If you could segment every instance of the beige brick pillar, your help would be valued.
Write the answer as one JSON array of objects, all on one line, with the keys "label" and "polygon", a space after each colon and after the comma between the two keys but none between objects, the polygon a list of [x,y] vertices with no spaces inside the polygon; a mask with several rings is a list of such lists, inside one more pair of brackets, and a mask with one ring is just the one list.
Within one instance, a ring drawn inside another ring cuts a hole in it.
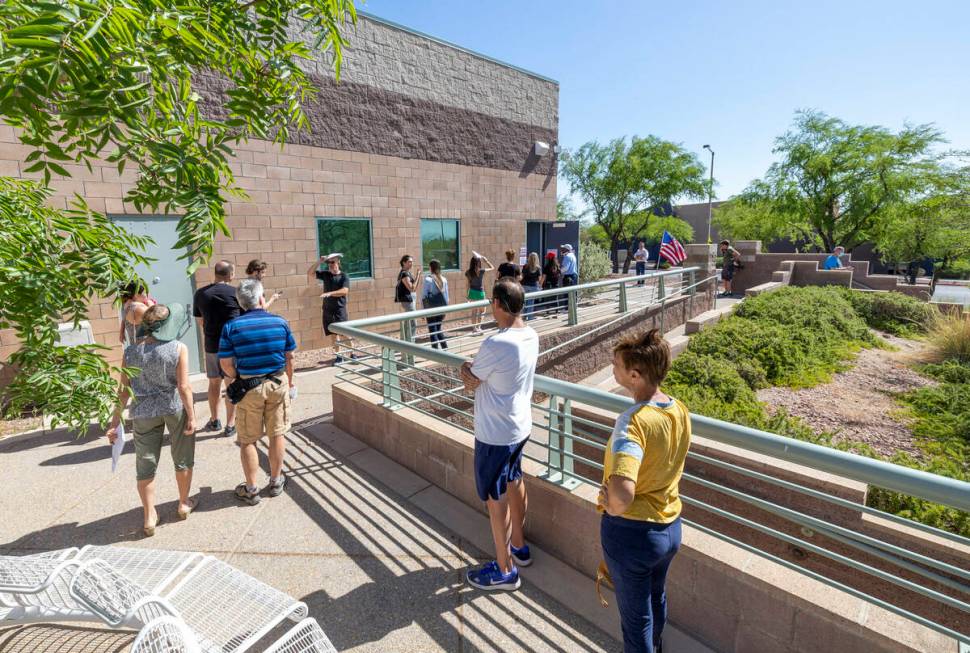
[{"label": "beige brick pillar", "polygon": [[[713,244],[690,244],[685,246],[687,257],[683,264],[684,267],[700,267],[696,274],[696,281],[699,282],[706,278],[713,276],[716,272],[716,258],[717,246]],[[710,309],[714,306],[714,296],[717,290],[717,280],[713,279],[708,284],[698,287],[695,295],[693,315],[695,315]]]}]

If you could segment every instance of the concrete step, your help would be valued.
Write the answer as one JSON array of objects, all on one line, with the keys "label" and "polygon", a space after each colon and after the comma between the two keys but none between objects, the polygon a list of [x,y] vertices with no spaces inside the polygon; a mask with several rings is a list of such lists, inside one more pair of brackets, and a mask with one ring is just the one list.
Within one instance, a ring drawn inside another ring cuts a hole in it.
[{"label": "concrete step", "polygon": [[685,334],[690,334],[697,333],[716,324],[727,313],[734,308],[726,310],[724,309],[713,309],[700,314],[692,319],[687,321],[685,325]]},{"label": "concrete step", "polygon": [[686,349],[689,343],[689,336],[685,334],[679,334],[681,335],[665,336],[671,350],[672,358],[676,358],[680,354]]},{"label": "concrete step", "polygon": [[[755,296],[778,289],[786,285],[788,285],[787,282],[776,281],[772,281],[752,287],[746,290],[746,296],[752,297]],[[790,275],[790,273],[786,273],[785,274]],[[776,276],[779,273],[775,273]]]}]

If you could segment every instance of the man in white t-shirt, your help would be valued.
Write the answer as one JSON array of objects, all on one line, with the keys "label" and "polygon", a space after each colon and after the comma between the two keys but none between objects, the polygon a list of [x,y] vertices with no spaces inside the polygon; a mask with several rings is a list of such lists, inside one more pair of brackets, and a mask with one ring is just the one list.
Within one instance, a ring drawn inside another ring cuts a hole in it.
[{"label": "man in white t-shirt", "polygon": [[522,476],[522,453],[531,433],[533,383],[539,348],[538,336],[534,330],[526,325],[521,315],[525,300],[524,289],[515,279],[503,278],[493,288],[491,311],[500,330],[483,342],[472,363],[465,363],[460,370],[466,390],[475,391],[474,425],[475,429],[475,475],[478,494],[487,505],[496,552],[496,560],[468,571],[465,578],[472,586],[486,590],[514,590],[521,586],[517,566],[527,566],[533,562],[523,534],[526,506],[526,491]]}]

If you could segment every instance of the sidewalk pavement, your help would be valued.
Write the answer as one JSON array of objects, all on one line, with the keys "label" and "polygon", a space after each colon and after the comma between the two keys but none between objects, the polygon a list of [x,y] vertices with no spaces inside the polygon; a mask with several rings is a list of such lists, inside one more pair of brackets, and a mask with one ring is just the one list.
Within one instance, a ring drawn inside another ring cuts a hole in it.
[{"label": "sidewalk pavement", "polygon": [[[303,600],[339,651],[616,651],[620,644],[576,611],[610,619],[616,608],[602,609],[596,601],[592,582],[558,561],[538,554],[536,564],[523,572],[524,586],[516,593],[486,593],[469,588],[462,579],[467,566],[489,558],[488,519],[331,425],[330,388],[336,369],[298,374],[299,397],[295,405],[296,425],[288,441],[287,471],[290,481],[285,494],[250,508],[236,501],[231,490],[241,479],[237,449],[232,440],[207,433],[198,434],[194,488],[202,502],[186,522],[177,521],[175,479],[167,451],[163,453],[156,482],[161,523],[153,539],[141,536],[141,512],[135,488],[133,445],[128,444],[116,474],[110,472],[110,450],[98,431],[79,441],[62,431],[16,436],[0,441],[0,476],[6,483],[0,499],[0,554],[20,554],[86,544],[104,544],[201,551],[212,554]],[[98,629],[71,631],[45,624],[0,630],[0,651],[39,650],[57,640],[57,650],[101,650],[124,650],[125,636]],[[197,394],[197,420],[202,423],[209,417],[203,394]],[[195,384],[204,394],[204,379]]]}]

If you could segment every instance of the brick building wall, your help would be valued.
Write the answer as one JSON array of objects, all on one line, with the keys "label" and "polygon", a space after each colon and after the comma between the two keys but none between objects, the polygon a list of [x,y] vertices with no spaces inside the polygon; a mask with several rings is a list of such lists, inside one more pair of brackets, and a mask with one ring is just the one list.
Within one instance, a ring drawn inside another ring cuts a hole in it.
[{"label": "brick building wall", "polygon": [[[316,217],[357,217],[371,220],[373,278],[353,281],[348,306],[351,318],[394,312],[393,292],[400,256],[408,253],[421,260],[420,222],[424,217],[459,220],[462,266],[474,249],[498,264],[505,249],[526,244],[526,221],[555,219],[556,163],[553,151],[540,159],[531,152],[536,139],[556,144],[558,123],[558,85],[552,81],[364,15],[351,33],[339,85],[324,59],[307,64],[320,94],[305,107],[313,127],[282,147],[258,139],[238,147],[233,165],[237,183],[250,195],[247,201],[230,198],[228,210],[232,238],[217,238],[213,261],[224,258],[234,262],[241,277],[247,261],[258,257],[270,263],[265,283],[268,293],[281,288],[286,292],[271,308],[289,320],[302,350],[323,346],[320,287],[306,283],[306,270],[318,257]],[[131,167],[121,176],[112,165],[94,165],[92,172],[81,166],[65,166],[73,177],[53,180],[55,205],[63,207],[75,192],[84,197],[94,210],[119,215],[139,215],[123,198],[135,179]],[[97,342],[114,347],[109,358],[119,360],[117,309],[106,300],[91,307],[90,320]],[[19,144],[13,129],[0,124],[0,175],[21,177],[30,148]],[[220,112],[220,80],[200,74],[197,84],[211,112]],[[453,301],[462,301],[466,287],[460,272],[447,272]],[[0,332],[0,361],[6,360],[18,344],[10,331]],[[195,273],[198,288],[212,281],[211,265]]]}]

